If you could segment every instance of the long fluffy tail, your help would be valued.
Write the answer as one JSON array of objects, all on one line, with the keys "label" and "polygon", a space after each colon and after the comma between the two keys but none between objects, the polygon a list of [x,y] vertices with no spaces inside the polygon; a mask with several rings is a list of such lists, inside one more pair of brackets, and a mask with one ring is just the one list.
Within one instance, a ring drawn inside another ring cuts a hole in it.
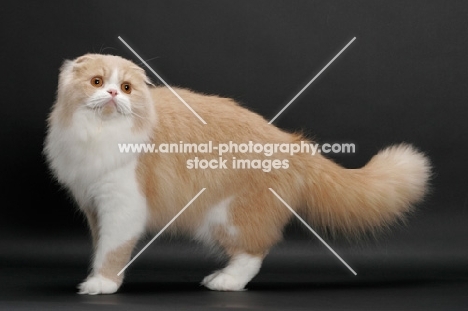
[{"label": "long fluffy tail", "polygon": [[310,222],[317,226],[328,229],[332,233],[343,233],[347,235],[354,235],[388,226],[397,220],[401,220],[411,210],[413,205],[421,201],[427,191],[431,168],[428,159],[422,154],[409,145],[402,144],[390,147],[381,151],[376,155],[361,169],[345,169],[327,159],[321,157],[310,163],[308,171],[309,176],[305,194],[307,209],[303,212]]}]

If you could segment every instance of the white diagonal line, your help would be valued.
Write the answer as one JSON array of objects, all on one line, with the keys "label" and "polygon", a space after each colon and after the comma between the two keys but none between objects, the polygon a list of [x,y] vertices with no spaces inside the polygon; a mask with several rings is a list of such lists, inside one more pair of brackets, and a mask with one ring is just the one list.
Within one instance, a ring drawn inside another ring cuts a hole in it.
[{"label": "white diagonal line", "polygon": [[161,229],[157,235],[144,247],[140,251],[137,255],[135,255],[131,261],[117,274],[119,276],[143,253],[166,229],[187,209],[206,189],[207,188],[202,188],[199,193],[189,201],[185,207],[177,213],[167,225]]},{"label": "white diagonal line", "polygon": [[287,203],[271,188],[268,189],[288,208],[305,226],[323,243],[340,261],[355,275],[357,275],[357,273],[339,256],[322,238],[304,221]]},{"label": "white diagonal line", "polygon": [[149,66],[145,60],[141,57],[139,55],[136,51],[127,44],[125,40],[118,36],[118,38],[134,55],[138,57],[141,62],[162,82],[186,107],[204,124],[208,124],[204,121],[204,119],[199,116],[193,108],[189,105],[187,103],[170,85],[166,83],[164,79]]},{"label": "white diagonal line", "polygon": [[300,90],[298,94],[291,99],[277,114],[269,121],[269,124],[273,123],[293,102],[311,85],[321,74],[322,73],[336,60],[353,42],[356,38],[355,36],[334,58],[314,77],[313,78],[309,83]]}]

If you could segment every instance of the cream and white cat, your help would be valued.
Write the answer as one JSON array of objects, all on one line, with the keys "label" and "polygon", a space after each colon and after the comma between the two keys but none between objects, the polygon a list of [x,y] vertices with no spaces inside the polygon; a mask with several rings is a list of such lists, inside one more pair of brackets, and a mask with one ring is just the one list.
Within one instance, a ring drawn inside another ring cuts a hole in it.
[{"label": "cream and white cat", "polygon": [[[231,99],[199,94],[183,89],[175,90],[206,122],[206,126],[166,88],[150,85],[143,69],[129,61],[117,56],[89,54],[64,63],[61,70],[56,101],[49,118],[45,150],[48,162],[55,176],[71,193],[88,220],[93,239],[94,253],[91,273],[79,287],[79,294],[107,294],[117,292],[124,275],[116,275],[128,262],[136,242],[147,230],[157,231],[166,225],[202,188],[207,188],[168,229],[219,247],[230,259],[226,267],[206,277],[201,283],[212,290],[231,291],[243,290],[246,284],[258,273],[263,259],[270,248],[282,238],[282,229],[294,216],[268,189],[273,188],[291,207],[315,226],[350,236],[384,227],[403,217],[425,195],[431,168],[426,157],[408,145],[393,146],[378,153],[367,165],[360,169],[344,169],[319,154],[274,155],[277,159],[288,160],[289,167],[266,172],[256,169],[188,169],[186,163],[194,154],[120,153],[118,143],[200,143],[215,142],[295,143],[306,139],[300,135],[285,132],[270,124],[262,117],[240,106]],[[268,159],[264,154],[232,153],[227,158],[232,156],[244,159]],[[218,159],[218,153],[197,155],[204,159]]]}]

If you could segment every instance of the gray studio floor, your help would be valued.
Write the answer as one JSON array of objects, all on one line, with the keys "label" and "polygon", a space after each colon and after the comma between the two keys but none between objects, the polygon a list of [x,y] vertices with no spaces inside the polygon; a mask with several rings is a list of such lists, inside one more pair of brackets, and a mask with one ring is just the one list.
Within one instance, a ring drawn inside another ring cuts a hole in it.
[{"label": "gray studio floor", "polygon": [[[468,250],[460,235],[467,234],[461,225],[462,218],[441,219],[437,217],[426,217],[421,220],[412,220],[409,225],[385,234],[377,241],[372,240],[358,243],[346,243],[335,241],[329,242],[357,272],[358,276],[353,276],[324,246],[305,232],[298,237],[289,237],[270,252],[260,273],[248,287],[248,291],[226,293],[209,291],[198,285],[202,277],[223,264],[213,257],[204,253],[204,249],[186,241],[164,239],[158,240],[129,268],[125,284],[117,294],[101,296],[82,296],[76,294],[75,285],[85,277],[90,249],[89,242],[81,235],[58,235],[54,237],[30,233],[19,236],[7,236],[2,242],[0,258],[2,263],[0,274],[2,281],[0,291],[0,310],[90,310],[94,309],[107,310],[208,310],[212,309],[251,310],[468,310]],[[452,225],[453,231],[436,232],[432,229],[437,225]]]}]

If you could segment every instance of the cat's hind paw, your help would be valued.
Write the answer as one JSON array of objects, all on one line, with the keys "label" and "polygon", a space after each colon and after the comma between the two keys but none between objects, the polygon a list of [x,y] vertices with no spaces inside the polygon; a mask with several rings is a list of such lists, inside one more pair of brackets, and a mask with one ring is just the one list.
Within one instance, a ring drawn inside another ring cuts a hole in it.
[{"label": "cat's hind paw", "polygon": [[78,294],[98,295],[99,294],[111,294],[115,293],[118,289],[118,284],[110,279],[106,278],[101,275],[92,276],[87,278],[84,282],[78,285]]},{"label": "cat's hind paw", "polygon": [[209,289],[219,291],[244,291],[244,288],[247,283],[248,282],[241,277],[237,276],[237,277],[226,273],[222,271],[218,271],[204,278],[204,280],[200,283]]}]

